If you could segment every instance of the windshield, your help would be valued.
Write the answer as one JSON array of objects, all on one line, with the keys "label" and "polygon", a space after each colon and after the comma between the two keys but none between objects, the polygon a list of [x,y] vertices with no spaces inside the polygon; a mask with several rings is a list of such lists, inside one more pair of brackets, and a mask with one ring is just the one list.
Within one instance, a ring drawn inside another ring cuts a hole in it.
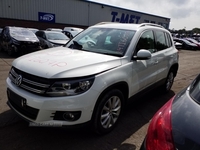
[{"label": "windshield", "polygon": [[184,43],[191,45],[189,44],[193,44],[192,43],[186,40],[182,39],[182,41],[186,42]]},{"label": "windshield", "polygon": [[76,49],[88,51],[98,53],[111,55],[118,56],[123,56],[125,53],[128,47],[135,32],[136,31],[130,30],[115,29],[109,28],[88,28],[81,33],[69,42],[66,46],[67,47],[74,49]]},{"label": "windshield", "polygon": [[190,95],[193,99],[199,103],[200,103],[200,74],[194,81],[191,86],[190,91]]},{"label": "windshield", "polygon": [[67,36],[60,32],[47,32],[46,35],[48,40],[69,40],[69,38]]},{"label": "windshield", "polygon": [[193,39],[190,39],[188,40],[194,43],[198,43],[199,42]]},{"label": "windshield", "polygon": [[22,37],[26,36],[27,37],[36,37],[34,33],[31,31],[25,28],[13,27],[11,29],[10,27],[10,32],[11,36],[15,37],[14,36]]}]

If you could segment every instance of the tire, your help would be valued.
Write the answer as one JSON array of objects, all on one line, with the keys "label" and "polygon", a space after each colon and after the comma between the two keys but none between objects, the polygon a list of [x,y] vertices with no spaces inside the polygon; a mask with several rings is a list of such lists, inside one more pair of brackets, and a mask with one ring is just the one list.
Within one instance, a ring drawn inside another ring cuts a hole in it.
[{"label": "tire", "polygon": [[163,86],[163,92],[165,92],[166,93],[170,91],[174,81],[175,75],[174,71],[171,69],[168,74],[164,85]]},{"label": "tire", "polygon": [[7,50],[7,54],[10,56],[13,56],[14,54],[14,50],[12,48],[8,48]]},{"label": "tire", "polygon": [[[124,104],[124,97],[121,91],[116,89],[113,89],[105,94],[99,102],[96,107],[93,118],[93,129],[96,133],[100,134],[104,134],[108,133],[112,130],[113,130],[116,125],[117,124],[122,112]],[[114,109],[113,107],[114,105]]]}]

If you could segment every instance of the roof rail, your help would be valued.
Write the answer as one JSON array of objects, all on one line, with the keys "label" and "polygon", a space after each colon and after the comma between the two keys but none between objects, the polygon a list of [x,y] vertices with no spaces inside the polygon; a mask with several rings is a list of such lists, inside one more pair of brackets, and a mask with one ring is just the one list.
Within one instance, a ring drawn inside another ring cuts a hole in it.
[{"label": "roof rail", "polygon": [[94,25],[108,24],[116,23],[118,22],[116,22],[100,22]]},{"label": "roof rail", "polygon": [[139,27],[148,26],[153,26],[157,27],[164,28],[163,26],[157,24],[151,23],[141,23]]}]

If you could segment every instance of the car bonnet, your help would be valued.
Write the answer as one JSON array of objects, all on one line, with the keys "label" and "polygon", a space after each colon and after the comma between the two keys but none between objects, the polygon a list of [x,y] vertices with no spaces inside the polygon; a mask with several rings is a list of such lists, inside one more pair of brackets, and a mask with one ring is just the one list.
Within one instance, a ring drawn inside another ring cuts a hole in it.
[{"label": "car bonnet", "polygon": [[59,78],[78,77],[92,75],[114,68],[121,65],[121,61],[119,57],[112,56],[101,54],[76,50],[72,50],[68,48],[64,47],[55,47],[57,48],[53,48],[32,53],[22,56],[13,61],[13,66],[20,70],[30,74],[46,78]]}]

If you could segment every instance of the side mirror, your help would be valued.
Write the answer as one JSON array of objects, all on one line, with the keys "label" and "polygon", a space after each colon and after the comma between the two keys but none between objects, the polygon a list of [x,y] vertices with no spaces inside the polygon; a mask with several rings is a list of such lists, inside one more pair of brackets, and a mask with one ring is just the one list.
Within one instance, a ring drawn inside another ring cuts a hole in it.
[{"label": "side mirror", "polygon": [[150,51],[143,49],[142,49],[138,51],[136,55],[137,56],[134,56],[132,57],[136,60],[146,60],[151,58],[152,56]]}]

